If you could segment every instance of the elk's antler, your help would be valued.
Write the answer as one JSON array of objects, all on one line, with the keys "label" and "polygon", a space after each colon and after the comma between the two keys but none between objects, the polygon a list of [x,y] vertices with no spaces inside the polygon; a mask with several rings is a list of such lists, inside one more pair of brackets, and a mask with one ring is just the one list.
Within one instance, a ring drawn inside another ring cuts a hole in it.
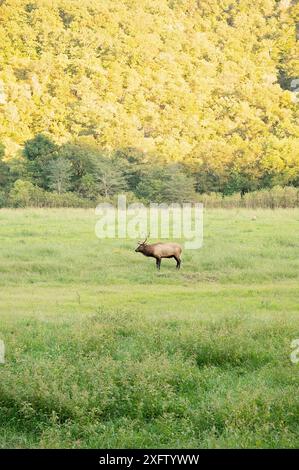
[{"label": "elk's antler", "polygon": [[150,235],[149,233],[144,240],[145,241],[138,241],[138,245],[140,245],[145,244],[148,239]]},{"label": "elk's antler", "polygon": [[148,239],[150,235],[149,232],[148,234],[143,242],[144,245]]}]

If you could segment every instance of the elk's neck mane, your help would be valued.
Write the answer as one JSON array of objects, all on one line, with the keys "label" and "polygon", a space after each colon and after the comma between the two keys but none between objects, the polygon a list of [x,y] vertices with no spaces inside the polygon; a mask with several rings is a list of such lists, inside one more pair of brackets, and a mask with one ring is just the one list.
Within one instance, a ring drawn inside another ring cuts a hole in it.
[{"label": "elk's neck mane", "polygon": [[145,256],[151,256],[153,253],[153,245],[145,245],[142,252]]}]

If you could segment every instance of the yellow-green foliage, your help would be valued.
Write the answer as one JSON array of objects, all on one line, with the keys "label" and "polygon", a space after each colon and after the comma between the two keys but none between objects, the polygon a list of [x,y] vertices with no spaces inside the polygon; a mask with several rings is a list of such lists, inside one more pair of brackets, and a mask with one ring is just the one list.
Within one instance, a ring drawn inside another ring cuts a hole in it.
[{"label": "yellow-green foliage", "polygon": [[264,189],[247,193],[242,197],[239,192],[228,196],[223,196],[218,193],[203,194],[197,197],[203,203],[205,208],[235,208],[239,207],[248,208],[269,208],[273,209],[278,208],[292,208],[299,207],[299,189],[292,187],[283,187],[277,186],[269,190]]},{"label": "yellow-green foliage", "polygon": [[238,172],[245,168],[254,175],[264,170],[286,174],[286,179],[298,175],[298,113],[290,85],[291,79],[298,77],[298,48],[295,37],[295,25],[298,7],[287,1],[263,0],[222,0],[89,0],[5,0],[0,2],[0,36],[1,52],[0,91],[0,139],[5,143],[7,155],[13,155],[24,141],[39,132],[48,132],[61,142],[77,137],[94,139],[99,146],[109,149],[133,146],[167,161],[184,161],[199,170],[203,165],[218,173],[228,168]]}]

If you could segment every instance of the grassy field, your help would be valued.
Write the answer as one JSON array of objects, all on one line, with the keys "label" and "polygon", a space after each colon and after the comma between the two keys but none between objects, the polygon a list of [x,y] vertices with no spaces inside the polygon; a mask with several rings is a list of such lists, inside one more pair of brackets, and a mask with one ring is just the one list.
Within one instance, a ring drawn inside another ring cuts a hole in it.
[{"label": "grassy field", "polygon": [[204,217],[204,245],[201,250],[184,252],[182,270],[177,273],[173,259],[162,262],[161,272],[157,274],[154,261],[134,252],[135,242],[130,240],[98,240],[94,233],[96,218],[92,210],[28,210],[0,210],[0,337],[6,344],[6,363],[0,366],[0,447],[160,447],[299,447],[299,366],[290,362],[291,341],[299,336],[299,210],[255,210],[256,220],[252,220],[253,211],[245,210],[209,210]]}]

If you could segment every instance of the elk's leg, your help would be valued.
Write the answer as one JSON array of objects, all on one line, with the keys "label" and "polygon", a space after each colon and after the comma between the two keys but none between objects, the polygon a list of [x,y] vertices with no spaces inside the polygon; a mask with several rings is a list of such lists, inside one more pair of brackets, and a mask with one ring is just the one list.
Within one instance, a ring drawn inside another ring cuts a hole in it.
[{"label": "elk's leg", "polygon": [[156,258],[156,266],[158,270],[160,270],[161,260],[162,259]]},{"label": "elk's leg", "polygon": [[181,262],[180,258],[179,258],[175,256],[174,257],[177,263],[176,265],[176,269],[180,269]]}]

